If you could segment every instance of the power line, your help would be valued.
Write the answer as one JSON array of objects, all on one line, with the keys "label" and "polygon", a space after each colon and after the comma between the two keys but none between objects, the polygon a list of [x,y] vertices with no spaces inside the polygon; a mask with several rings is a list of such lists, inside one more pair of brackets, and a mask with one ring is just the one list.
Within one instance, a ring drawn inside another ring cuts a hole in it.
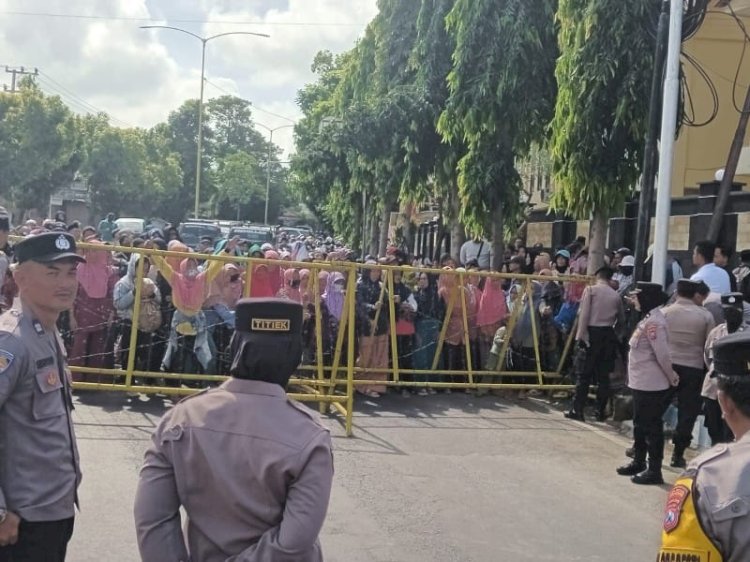
[{"label": "power line", "polygon": [[[258,106],[249,100],[245,100],[251,104],[252,108],[266,114],[289,121],[296,124],[296,120],[280,114],[264,109]],[[205,82],[213,87],[218,90],[228,95],[232,96],[241,97],[234,93],[229,91],[206,78]]]},{"label": "power line", "polygon": [[219,20],[183,19],[140,17],[111,16],[57,13],[41,12],[11,11],[0,11],[1,15],[33,17],[59,18],[89,20],[103,20],[137,22],[164,22],[186,24],[222,24],[245,25],[282,26],[311,27],[364,27],[367,23],[321,22],[281,22]]},{"label": "power line", "polygon": [[55,91],[70,103],[80,108],[89,113],[103,113],[107,115],[112,122],[128,128],[133,128],[135,126],[116,117],[109,112],[90,103],[72,91],[61,84],[45,72],[40,71],[39,75],[41,82],[46,84],[46,87]]}]

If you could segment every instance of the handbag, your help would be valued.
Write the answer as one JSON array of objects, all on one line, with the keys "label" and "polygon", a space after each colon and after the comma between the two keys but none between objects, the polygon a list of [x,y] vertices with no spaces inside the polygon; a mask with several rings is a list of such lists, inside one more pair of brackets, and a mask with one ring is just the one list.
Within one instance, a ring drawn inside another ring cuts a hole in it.
[{"label": "handbag", "polygon": [[151,298],[146,298],[141,301],[141,305],[138,320],[138,330],[147,333],[151,333],[159,329],[162,323],[162,316],[160,308],[156,301]]}]

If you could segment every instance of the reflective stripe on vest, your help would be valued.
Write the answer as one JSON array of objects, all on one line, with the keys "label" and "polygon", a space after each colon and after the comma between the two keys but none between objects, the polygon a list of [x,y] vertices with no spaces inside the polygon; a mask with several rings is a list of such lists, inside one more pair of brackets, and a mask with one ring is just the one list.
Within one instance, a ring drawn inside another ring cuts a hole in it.
[{"label": "reflective stripe on vest", "polygon": [[716,546],[707,535],[701,523],[695,507],[694,498],[694,478],[684,476],[677,480],[668,497],[664,517],[662,533],[662,545],[656,562],[722,562],[723,558]]}]

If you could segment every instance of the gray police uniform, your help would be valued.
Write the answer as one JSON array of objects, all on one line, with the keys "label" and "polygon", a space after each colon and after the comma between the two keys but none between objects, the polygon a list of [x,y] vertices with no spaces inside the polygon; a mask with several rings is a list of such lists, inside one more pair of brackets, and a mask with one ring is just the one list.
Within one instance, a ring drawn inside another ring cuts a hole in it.
[{"label": "gray police uniform", "polygon": [[56,330],[48,331],[24,309],[12,309],[0,317],[0,506],[27,521],[55,521],[73,517],[76,490],[81,478],[78,453],[71,416],[72,405],[71,378],[66,366],[62,342]]},{"label": "gray police uniform", "polygon": [[[153,436],[153,443],[146,454],[135,501],[135,520],[141,557],[144,562],[173,562],[191,560],[204,562],[317,562],[323,559],[318,535],[325,519],[333,478],[333,462],[329,432],[320,422],[317,414],[287,398],[284,388],[301,355],[302,308],[299,304],[277,299],[245,299],[238,304],[236,312],[237,331],[248,331],[247,307],[258,306],[248,301],[259,301],[268,306],[261,317],[281,311],[275,320],[262,320],[271,327],[296,333],[295,349],[272,348],[269,341],[251,342],[252,335],[235,335],[232,345],[258,344],[243,354],[244,348],[234,351],[233,374],[236,365],[246,355],[253,361],[270,361],[256,370],[268,374],[272,361],[289,363],[283,371],[287,373],[278,383],[232,377],[218,388],[205,391],[182,401],[163,417]],[[296,308],[296,332],[285,327],[284,311]],[[188,519],[184,538],[180,523],[180,506],[184,507]]]}]

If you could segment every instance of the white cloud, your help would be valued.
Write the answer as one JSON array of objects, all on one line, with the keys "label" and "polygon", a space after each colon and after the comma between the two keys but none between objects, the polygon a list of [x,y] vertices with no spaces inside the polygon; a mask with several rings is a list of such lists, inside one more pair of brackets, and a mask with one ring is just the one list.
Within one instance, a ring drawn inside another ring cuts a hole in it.
[{"label": "white cloud", "polygon": [[[309,68],[315,53],[323,48],[338,52],[351,48],[366,24],[376,14],[376,0],[193,0],[177,2],[170,0],[112,0],[105,3],[92,0],[0,0],[0,64],[37,66],[41,72],[40,85],[51,93],[59,93],[78,112],[85,107],[82,99],[125,123],[141,126],[151,126],[163,120],[186,99],[197,97],[199,89],[200,42],[167,30],[140,30],[139,25],[160,23],[120,19],[83,19],[9,15],[8,11],[106,16],[110,18],[163,18],[219,22],[200,25],[187,22],[172,24],[205,35],[234,31],[257,31],[271,33],[271,39],[236,36],[225,37],[209,43],[207,50],[206,77],[220,88],[250,100],[257,107],[295,119],[300,117],[294,101],[297,90],[313,78]],[[293,146],[292,129],[281,129],[274,134],[274,141],[282,146],[287,157]],[[274,128],[289,122],[255,109],[254,116],[257,121]],[[225,93],[207,84],[206,98]],[[309,25],[315,22],[340,25]],[[257,21],[260,25],[245,25]]]}]

